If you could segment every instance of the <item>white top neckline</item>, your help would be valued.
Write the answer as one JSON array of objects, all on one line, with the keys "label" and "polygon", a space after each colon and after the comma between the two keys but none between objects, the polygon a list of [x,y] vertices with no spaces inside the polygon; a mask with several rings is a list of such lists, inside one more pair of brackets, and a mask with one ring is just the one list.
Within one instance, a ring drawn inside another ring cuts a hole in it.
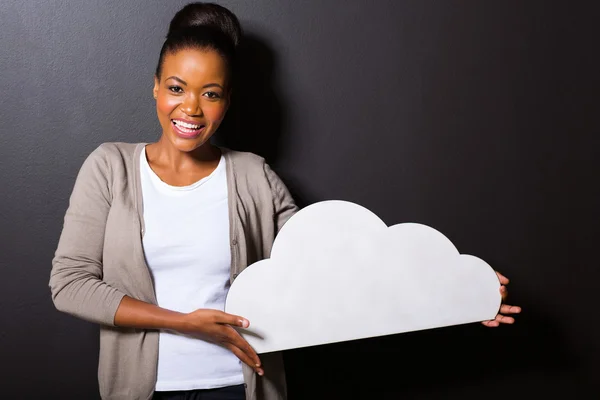
[{"label": "white top neckline", "polygon": [[154,171],[149,164],[146,153],[145,149],[141,153],[141,158],[144,168],[146,168],[149,173],[149,176],[153,183],[156,187],[161,189],[161,191],[172,192],[183,192],[190,191],[196,189],[204,184],[217,174],[225,165],[225,159],[223,155],[220,156],[219,164],[217,166],[209,175],[189,185],[183,186],[176,186],[170,185],[163,181]]}]

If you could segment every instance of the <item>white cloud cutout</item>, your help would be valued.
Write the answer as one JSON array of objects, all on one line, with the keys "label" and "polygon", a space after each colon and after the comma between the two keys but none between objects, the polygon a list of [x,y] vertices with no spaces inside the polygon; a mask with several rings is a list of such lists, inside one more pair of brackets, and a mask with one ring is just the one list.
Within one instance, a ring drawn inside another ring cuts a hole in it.
[{"label": "white cloud cutout", "polygon": [[435,229],[422,224],[404,223],[389,227],[368,209],[346,201],[324,201],[306,207],[293,216],[283,227],[275,240],[270,258],[253,264],[244,270],[232,284],[226,302],[226,312],[242,316],[250,320],[251,328],[239,331],[259,354],[275,351],[475,322],[495,318],[501,303],[500,284],[494,271],[485,261],[473,256],[460,254],[451,241]]}]

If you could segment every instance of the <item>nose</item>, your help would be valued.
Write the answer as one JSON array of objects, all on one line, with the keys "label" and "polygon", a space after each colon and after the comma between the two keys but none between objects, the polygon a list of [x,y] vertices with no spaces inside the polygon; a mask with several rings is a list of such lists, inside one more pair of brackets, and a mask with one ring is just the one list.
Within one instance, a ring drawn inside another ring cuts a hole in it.
[{"label": "nose", "polygon": [[201,106],[199,99],[195,96],[187,96],[182,104],[181,108],[184,113],[190,116],[202,116],[203,114]]}]

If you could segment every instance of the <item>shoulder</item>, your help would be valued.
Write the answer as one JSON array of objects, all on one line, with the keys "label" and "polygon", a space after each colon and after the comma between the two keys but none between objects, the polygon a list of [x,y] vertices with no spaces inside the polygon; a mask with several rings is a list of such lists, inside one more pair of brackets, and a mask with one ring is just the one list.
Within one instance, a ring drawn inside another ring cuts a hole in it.
[{"label": "shoulder", "polygon": [[238,167],[263,168],[266,163],[264,158],[256,154],[249,152],[238,151],[232,150],[225,148],[220,148],[225,158],[234,164]]},{"label": "shoulder", "polygon": [[113,159],[125,159],[132,158],[135,152],[139,149],[145,145],[145,143],[134,143],[112,142],[105,142],[100,145],[93,151],[91,155],[98,157],[103,157],[108,160]]},{"label": "shoulder", "polygon": [[135,167],[135,155],[139,153],[144,147],[145,143],[130,143],[108,142],[100,145],[88,155],[81,168],[79,174],[80,179],[107,181],[122,180],[130,176]]},{"label": "shoulder", "polygon": [[263,157],[250,152],[244,152],[221,148],[226,160],[229,160],[228,165],[232,166],[234,170],[234,173],[238,178],[243,176],[249,179],[265,178],[266,183],[270,186],[276,186],[280,184],[280,179]]},{"label": "shoulder", "polygon": [[265,177],[265,170],[269,168],[264,158],[256,154],[249,152],[236,151],[224,148],[221,148],[224,157],[227,162],[228,167],[232,168],[234,175],[238,178],[245,177],[248,179],[255,179]]},{"label": "shoulder", "polygon": [[247,185],[251,183],[251,190],[255,190],[263,193],[267,193],[274,197],[284,197],[288,195],[288,190],[286,186],[278,175],[265,160],[263,157],[249,152],[240,152],[222,148],[223,154],[228,161],[227,165],[233,167],[233,175],[238,185],[241,184]]},{"label": "shoulder", "polygon": [[91,152],[86,161],[86,163],[91,163],[97,165],[104,165],[106,169],[122,168],[129,169],[133,163],[135,154],[139,154],[139,152],[145,145],[145,143],[131,143],[111,142],[107,142],[99,145],[96,149]]}]

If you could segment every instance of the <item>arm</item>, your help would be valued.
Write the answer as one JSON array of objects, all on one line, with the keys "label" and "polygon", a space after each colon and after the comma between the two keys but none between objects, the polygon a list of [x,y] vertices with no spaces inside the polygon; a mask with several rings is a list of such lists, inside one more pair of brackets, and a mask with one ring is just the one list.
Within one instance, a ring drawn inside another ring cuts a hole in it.
[{"label": "arm", "polygon": [[233,327],[249,328],[249,321],[242,317],[211,309],[199,309],[190,313],[182,313],[165,309],[158,306],[134,299],[128,296],[124,296],[115,314],[114,323],[117,326],[147,329],[170,330],[190,335],[222,346],[228,349],[242,361],[254,369],[259,375],[263,375],[260,359],[252,348]]},{"label": "arm", "polygon": [[288,219],[299,210],[287,188],[277,174],[271,169],[269,165],[265,163],[264,170],[272,192],[275,210],[274,220],[276,225],[276,232],[278,232]]},{"label": "arm", "polygon": [[53,301],[57,309],[83,319],[100,324],[113,325],[114,315],[124,294],[103,281],[102,255],[106,222],[112,199],[110,191],[111,171],[101,145],[85,160],[78,174],[65,216],[63,228],[52,265],[49,284]]},{"label": "arm", "polygon": [[113,326],[172,330],[196,336],[221,345],[231,350],[236,356],[262,374],[259,358],[250,346],[231,326],[249,327],[248,321],[240,317],[227,314],[217,310],[197,310],[188,314],[171,311],[131,298],[102,280],[103,272],[102,256],[106,223],[112,200],[110,189],[112,180],[110,166],[107,162],[103,148],[99,147],[85,161],[78,175],[70,200],[57,250],[54,258],[50,279],[50,287],[54,304],[58,310],[92,322]]},{"label": "arm", "polygon": [[186,314],[162,308],[158,306],[138,300],[125,295],[122,299],[114,317],[114,325],[117,326],[144,329],[169,330],[178,332],[182,332],[186,331],[186,323],[185,318]]}]

